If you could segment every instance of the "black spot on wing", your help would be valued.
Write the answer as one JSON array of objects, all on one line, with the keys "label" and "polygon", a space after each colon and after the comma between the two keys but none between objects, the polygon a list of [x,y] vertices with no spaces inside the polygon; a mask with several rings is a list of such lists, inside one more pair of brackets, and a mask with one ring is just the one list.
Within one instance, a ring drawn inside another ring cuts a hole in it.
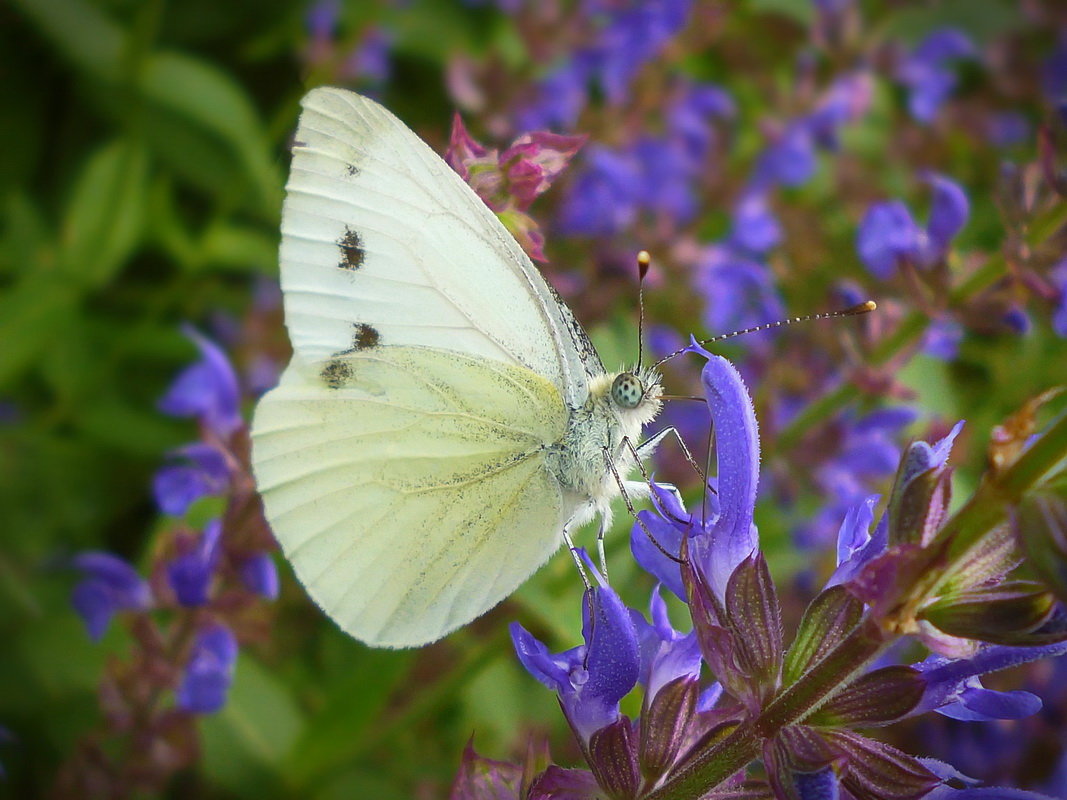
[{"label": "black spot on wing", "polygon": [[336,358],[326,363],[322,369],[321,373],[321,378],[328,387],[334,389],[340,389],[352,379],[352,365],[343,360]]},{"label": "black spot on wing", "polygon": [[346,176],[350,178],[358,176],[360,171],[358,167],[354,164],[347,164],[345,171]]},{"label": "black spot on wing", "polygon": [[362,266],[365,256],[362,239],[356,230],[346,227],[344,235],[338,240],[337,244],[341,253],[341,259],[338,264],[338,269],[355,270]]},{"label": "black spot on wing", "polygon": [[378,331],[370,325],[363,323],[358,323],[353,326],[353,343],[351,348],[348,352],[370,349],[377,346],[380,342],[381,337]]}]

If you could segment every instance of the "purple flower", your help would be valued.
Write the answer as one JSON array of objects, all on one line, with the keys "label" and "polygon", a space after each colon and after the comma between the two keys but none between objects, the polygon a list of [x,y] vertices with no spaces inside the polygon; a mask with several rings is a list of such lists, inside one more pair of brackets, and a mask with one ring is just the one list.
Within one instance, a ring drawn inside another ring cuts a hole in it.
[{"label": "purple flower", "polygon": [[773,283],[773,277],[769,270],[757,262],[736,253],[733,249],[723,246],[708,247],[697,268],[695,285],[705,299],[704,321],[709,331],[722,332],[750,327],[784,316],[784,308]]},{"label": "purple flower", "polygon": [[927,329],[923,344],[923,351],[929,355],[944,361],[952,361],[957,357],[960,343],[964,334],[962,326],[956,320],[941,318],[933,321]]},{"label": "purple flower", "polygon": [[232,683],[238,647],[233,633],[224,625],[216,623],[200,630],[194,642],[191,654],[176,696],[177,704],[180,709],[193,713],[215,713],[224,706]]},{"label": "purple flower", "polygon": [[72,604],[84,621],[90,638],[96,641],[102,637],[113,614],[118,611],[147,609],[152,603],[150,588],[130,564],[116,556],[101,552],[84,552],[71,559],[71,565],[82,572],[84,577],[72,592]]},{"label": "purple flower", "polygon": [[837,800],[840,796],[840,788],[838,776],[832,767],[828,766],[820,770],[813,772],[793,772],[794,784],[799,800]]},{"label": "purple flower", "polygon": [[861,258],[869,270],[878,277],[884,279],[889,278],[901,259],[916,257],[919,248],[920,231],[906,206],[898,200],[872,204],[860,225],[857,236],[857,249]]},{"label": "purple flower", "polygon": [[705,534],[694,539],[692,549],[694,561],[699,564],[712,591],[722,600],[725,594],[727,582],[737,566],[758,549],[758,534],[753,524],[753,516],[759,473],[759,439],[753,404],[741,376],[730,362],[705,350],[694,340],[689,350],[707,358],[701,378],[714,426],[718,469],[717,487],[720,512]]},{"label": "purple flower", "polygon": [[766,195],[758,192],[746,192],[735,206],[731,231],[729,235],[729,243],[740,250],[757,255],[762,255],[778,244],[782,234],[778,221],[768,206]]},{"label": "purple flower", "polygon": [[928,267],[942,260],[950,248],[952,241],[969,217],[969,201],[961,187],[946,177],[931,172],[925,178],[932,188],[931,208],[927,225],[924,229],[916,223],[907,207],[897,200],[873,204],[868,210],[857,232],[857,249],[861,258],[872,273],[881,278],[888,278],[901,261],[907,260],[917,266]]},{"label": "purple flower", "polygon": [[588,89],[592,68],[591,58],[588,53],[580,52],[540,80],[535,89],[534,99],[528,104],[520,107],[516,113],[516,128],[523,130],[536,130],[543,129],[568,130],[573,128],[588,101]]},{"label": "purple flower", "polygon": [[836,151],[839,147],[840,128],[847,123],[856,121],[865,116],[871,106],[873,91],[873,78],[870,72],[865,69],[843,75],[836,79],[817,101],[815,109],[810,113],[805,122],[815,143],[826,150]]},{"label": "purple flower", "polygon": [[[702,512],[707,514],[706,520],[687,512],[676,494],[653,483],[652,499],[655,505],[655,511],[643,510],[637,513],[639,521],[631,529],[631,550],[637,563],[650,574],[654,576],[680,599],[684,600],[686,595],[679,563],[666,555],[664,550],[676,558],[680,557],[682,538],[699,535],[705,531],[705,525],[719,516],[718,493],[709,493]],[[649,540],[651,534],[659,548]]]},{"label": "purple flower", "polygon": [[183,326],[183,333],[198,346],[201,354],[201,359],[183,371],[175,380],[159,404],[160,411],[170,415],[181,417],[193,416],[216,435],[226,438],[243,424],[239,409],[240,397],[238,379],[226,355],[213,343],[190,326]]},{"label": "purple flower", "polygon": [[681,142],[695,165],[702,165],[709,154],[714,138],[714,130],[709,122],[716,119],[725,120],[732,119],[736,112],[735,103],[726,91],[712,84],[685,84],[674,101],[669,106],[666,113],[667,125],[671,138]]},{"label": "purple flower", "polygon": [[206,525],[195,549],[170,561],[167,567],[168,579],[179,603],[187,607],[203,606],[208,600],[208,592],[220,554],[219,547],[222,531],[221,521],[213,520]]},{"label": "purple flower", "polygon": [[639,676],[640,664],[637,634],[628,610],[611,587],[599,587],[588,591],[583,599],[584,617],[583,632],[584,644],[558,654],[551,654],[546,646],[516,622],[510,628],[513,643],[520,661],[529,673],[557,693],[565,714],[580,741],[587,744],[594,733],[620,720],[619,702],[635,685]]},{"label": "purple flower", "polygon": [[685,25],[692,0],[659,0],[655,2],[624,4],[622,8],[609,12],[597,48],[599,59],[597,74],[609,104],[618,105],[625,100],[632,80],[646,63],[654,58],[661,50]]},{"label": "purple flower", "polygon": [[637,187],[641,186],[642,176],[640,166],[632,155],[601,146],[593,145],[586,149],[583,169],[574,181],[560,211],[560,227],[570,235],[603,236],[617,233],[635,220],[638,209]]},{"label": "purple flower", "polygon": [[652,593],[650,603],[650,624],[638,611],[630,610],[631,618],[637,632],[640,652],[640,670],[639,681],[645,688],[645,706],[650,706],[660,689],[675,679],[682,677],[699,678],[701,667],[701,654],[695,631],[684,635],[673,628],[668,617],[666,605],[657,586]]},{"label": "purple flower", "polygon": [[223,494],[227,491],[230,481],[230,469],[226,454],[213,445],[205,443],[195,443],[168,453],[168,458],[174,462],[160,469],[153,480],[153,491],[158,507],[166,514],[180,516],[197,500],[206,496]]},{"label": "purple flower", "polygon": [[238,571],[242,581],[248,589],[267,599],[273,600],[277,598],[279,591],[279,582],[277,570],[274,561],[269,553],[262,552],[256,554],[245,559],[238,564]]},{"label": "purple flower", "polygon": [[339,77],[347,79],[357,79],[370,83],[378,84],[383,83],[388,79],[391,70],[390,53],[393,38],[388,31],[379,27],[373,27],[367,31],[360,43],[347,58]]},{"label": "purple flower", "polygon": [[955,60],[976,58],[977,54],[974,44],[962,31],[952,28],[944,28],[932,32],[907,56],[898,65],[897,78],[909,90],[908,103],[910,114],[918,121],[927,123],[932,121],[940,108],[956,87],[957,77],[949,65]]},{"label": "purple flower", "polygon": [[811,129],[804,121],[797,121],[788,126],[778,139],[765,149],[758,159],[753,178],[753,184],[760,189],[768,189],[776,185],[791,187],[800,186],[811,178],[817,166],[814,142]]},{"label": "purple flower", "polygon": [[1027,646],[986,645],[968,658],[952,660],[935,654],[915,666],[926,682],[923,698],[910,715],[916,715],[932,710],[944,708],[949,716],[959,719],[982,720],[1019,718],[1036,712],[1040,707],[1040,700],[1027,691],[997,692],[983,688],[976,680],[978,676],[1037,660],[1067,655],[1067,642],[1062,641],[1051,645]]},{"label": "purple flower", "polygon": [[1067,258],[1063,258],[1053,267],[1049,275],[1051,281],[1057,293],[1052,318],[1052,328],[1061,337],[1067,338]]}]

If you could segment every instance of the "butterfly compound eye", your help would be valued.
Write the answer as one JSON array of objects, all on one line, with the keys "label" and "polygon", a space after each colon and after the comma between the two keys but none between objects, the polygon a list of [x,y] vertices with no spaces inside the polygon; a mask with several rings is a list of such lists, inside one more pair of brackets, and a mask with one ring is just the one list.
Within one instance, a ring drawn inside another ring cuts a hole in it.
[{"label": "butterfly compound eye", "polygon": [[638,406],[644,394],[644,387],[640,379],[631,373],[624,373],[618,374],[613,383],[611,393],[614,401],[620,408],[632,409]]}]

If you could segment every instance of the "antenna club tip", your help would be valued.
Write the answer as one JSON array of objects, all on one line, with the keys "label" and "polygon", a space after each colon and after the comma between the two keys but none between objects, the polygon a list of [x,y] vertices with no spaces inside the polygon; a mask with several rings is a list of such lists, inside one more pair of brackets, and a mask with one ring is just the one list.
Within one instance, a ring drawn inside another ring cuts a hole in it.
[{"label": "antenna club tip", "polygon": [[878,306],[876,302],[872,300],[868,300],[862,304],[866,311],[872,311],[876,310]]},{"label": "antenna club tip", "polygon": [[651,257],[647,250],[641,250],[637,255],[637,261],[640,277],[643,279],[646,275],[650,267]]}]

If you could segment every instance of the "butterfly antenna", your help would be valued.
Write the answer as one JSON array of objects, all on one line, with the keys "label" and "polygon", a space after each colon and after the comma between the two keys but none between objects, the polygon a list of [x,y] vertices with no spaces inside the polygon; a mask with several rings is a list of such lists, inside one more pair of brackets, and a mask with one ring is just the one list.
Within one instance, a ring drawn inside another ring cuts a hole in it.
[{"label": "butterfly antenna", "polygon": [[[862,315],[875,310],[877,306],[874,301],[870,300],[847,308],[829,312],[821,312],[767,323],[701,340],[697,344],[705,345],[744,335],[805,322]],[[654,368],[675,357],[687,351],[688,347],[679,349],[656,362]]]},{"label": "butterfly antenna", "polygon": [[645,250],[641,250],[637,255],[637,259],[639,278],[638,298],[639,310],[638,326],[639,346],[639,351],[636,370],[640,372],[642,364],[643,352],[643,334],[644,320],[643,289],[644,281],[648,273],[650,265],[650,254]]}]

